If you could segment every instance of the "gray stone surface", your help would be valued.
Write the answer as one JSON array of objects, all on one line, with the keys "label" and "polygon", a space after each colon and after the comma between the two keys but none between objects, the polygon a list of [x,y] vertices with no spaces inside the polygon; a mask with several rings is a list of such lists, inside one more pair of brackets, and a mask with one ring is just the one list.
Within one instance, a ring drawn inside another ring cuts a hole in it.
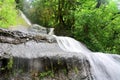
[{"label": "gray stone surface", "polygon": [[[0,68],[2,68],[8,65],[9,61],[11,58],[12,57],[13,64],[11,69],[5,68],[5,70],[0,70],[0,80],[92,80],[92,76],[90,72],[90,68],[89,61],[86,59],[87,58],[79,53],[74,53],[66,52],[59,48],[58,44],[54,41],[50,42],[48,41],[54,39],[49,36],[38,35],[36,36],[40,36],[40,37],[35,39],[36,35],[28,34],[26,34],[18,32],[15,33],[11,31],[5,30],[1,29],[3,30],[0,30],[0,58],[1,56],[0,63]],[[19,43],[14,43],[13,39],[14,41],[18,40],[17,42]],[[41,74],[42,75],[44,74],[43,78],[41,78]],[[10,38],[12,39],[8,39],[8,37]],[[24,39],[24,41],[20,41],[23,40]],[[5,42],[3,41],[6,40]],[[24,37],[23,36],[24,34]],[[42,39],[41,37],[42,36]],[[49,72],[51,73],[48,73]]]}]

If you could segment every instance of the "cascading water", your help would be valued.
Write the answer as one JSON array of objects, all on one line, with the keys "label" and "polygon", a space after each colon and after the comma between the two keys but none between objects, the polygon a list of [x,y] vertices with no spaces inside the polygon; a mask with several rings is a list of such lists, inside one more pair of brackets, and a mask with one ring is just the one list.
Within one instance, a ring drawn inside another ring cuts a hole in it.
[{"label": "cascading water", "polygon": [[21,15],[21,16],[30,27],[32,24],[30,21],[24,14],[20,9],[19,11]]},{"label": "cascading water", "polygon": [[[90,63],[92,76],[93,78],[93,80],[120,80],[120,62],[118,62],[118,60],[114,58],[114,56],[108,54],[104,54],[99,52],[93,52],[88,49],[81,43],[77,41],[72,38],[68,37],[58,37],[54,35],[54,36],[56,39],[59,46],[59,47],[65,51],[70,52],[74,52],[85,55],[88,59]],[[118,55],[115,56],[120,59],[120,56]]]},{"label": "cascading water", "polygon": [[[30,22],[30,21],[26,16],[20,9],[19,11],[21,16],[28,25],[29,26],[24,26],[20,25],[16,27],[11,27],[8,29],[12,30],[16,30],[26,33],[38,33],[36,34],[41,33],[51,35],[55,34],[54,33],[53,30],[54,32],[54,28],[46,28],[37,24],[34,24]],[[49,31],[48,32],[48,30],[49,30]]]}]

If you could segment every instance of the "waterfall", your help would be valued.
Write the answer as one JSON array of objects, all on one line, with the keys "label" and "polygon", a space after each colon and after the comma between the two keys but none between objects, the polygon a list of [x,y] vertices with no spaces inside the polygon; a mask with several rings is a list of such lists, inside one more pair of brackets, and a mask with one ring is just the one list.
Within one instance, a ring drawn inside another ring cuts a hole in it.
[{"label": "waterfall", "polygon": [[[13,28],[9,28],[12,30],[18,30],[22,32],[26,33],[30,32],[28,33],[41,33],[51,35],[55,34],[54,33],[54,28],[47,28],[37,24],[32,24],[28,18],[26,16],[20,9],[19,11],[21,16],[29,26],[30,27],[21,26],[21,25]],[[47,32],[48,32],[48,33],[47,34]]]},{"label": "waterfall", "polygon": [[[92,76],[93,78],[93,80],[120,80],[120,56],[118,55],[113,56],[108,54],[106,54],[99,52],[93,52],[88,49],[81,43],[72,38],[68,37],[64,37],[62,36],[58,37],[54,35],[54,37],[55,37],[60,48],[67,52],[74,52],[85,55],[90,63]],[[115,58],[116,56],[117,58],[117,59]]]},{"label": "waterfall", "polygon": [[30,27],[32,24],[30,21],[20,9],[19,11],[20,13],[22,18],[23,18]]}]

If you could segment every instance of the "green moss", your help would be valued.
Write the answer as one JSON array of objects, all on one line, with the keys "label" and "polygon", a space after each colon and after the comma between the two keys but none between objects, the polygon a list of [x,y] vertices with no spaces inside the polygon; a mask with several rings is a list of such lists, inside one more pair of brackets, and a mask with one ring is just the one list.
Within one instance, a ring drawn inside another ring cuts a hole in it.
[{"label": "green moss", "polygon": [[79,71],[77,67],[75,65],[74,70],[77,75]]},{"label": "green moss", "polygon": [[7,68],[8,70],[12,68],[13,66],[13,58],[12,56],[9,60],[8,65],[7,63]]},{"label": "green moss", "polygon": [[67,70],[66,69],[62,69],[63,72],[66,76],[67,74]]},{"label": "green moss", "polygon": [[50,71],[43,72],[39,74],[39,78],[41,79],[48,76],[53,77],[54,77],[54,72],[49,70]]}]

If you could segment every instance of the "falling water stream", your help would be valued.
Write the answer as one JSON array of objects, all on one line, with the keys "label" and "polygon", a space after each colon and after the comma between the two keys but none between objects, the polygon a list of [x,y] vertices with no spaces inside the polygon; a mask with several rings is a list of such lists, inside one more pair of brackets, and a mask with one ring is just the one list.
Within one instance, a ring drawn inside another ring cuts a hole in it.
[{"label": "falling water stream", "polygon": [[30,21],[20,9],[19,11],[21,15],[21,16],[30,27],[32,24]]},{"label": "falling water stream", "polygon": [[[59,37],[54,35],[54,37],[55,37],[60,48],[67,52],[74,52],[85,55],[88,59],[90,63],[92,76],[93,78],[93,80],[120,80],[120,62],[117,62],[119,61],[115,59],[112,55],[106,54],[99,52],[93,52],[88,49],[81,43],[72,38],[68,37],[61,37],[63,36]],[[117,54],[116,57],[120,58]]]},{"label": "falling water stream", "polygon": [[[99,52],[94,52],[90,51],[87,47],[86,49],[86,46],[72,38],[68,37],[66,37],[60,36],[60,37],[53,35],[57,41],[58,44],[61,49],[67,52],[75,52],[86,56],[90,63],[92,76],[93,78],[93,80],[120,80],[120,56],[118,55],[113,55],[115,56],[107,54],[106,54]],[[28,24],[31,25],[30,21],[26,18],[24,14],[21,12],[22,17],[23,17]]]}]

